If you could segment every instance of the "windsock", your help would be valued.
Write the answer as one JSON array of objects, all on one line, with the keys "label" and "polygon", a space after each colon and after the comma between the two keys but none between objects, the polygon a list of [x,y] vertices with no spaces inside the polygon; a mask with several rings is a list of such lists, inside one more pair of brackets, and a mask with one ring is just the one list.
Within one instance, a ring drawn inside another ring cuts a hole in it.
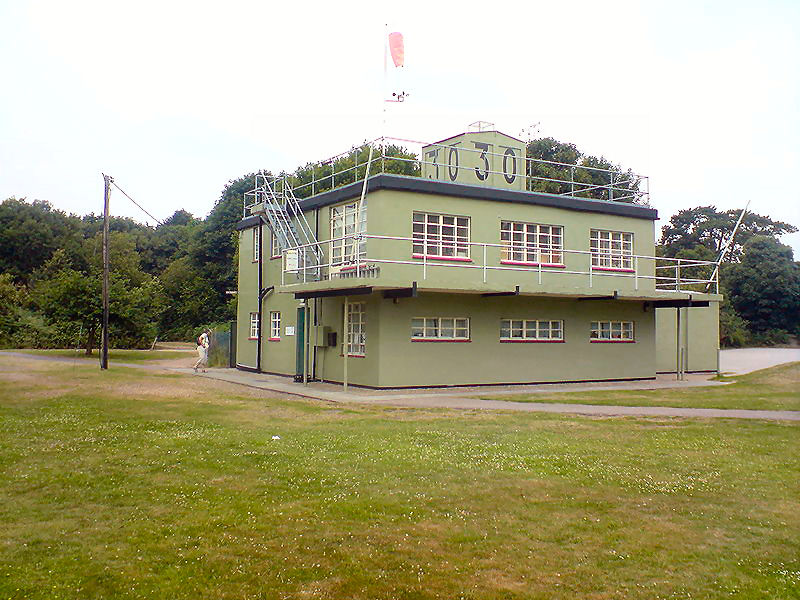
[{"label": "windsock", "polygon": [[402,67],[404,64],[404,46],[403,35],[398,32],[393,32],[389,34],[389,46],[392,59],[395,67]]}]

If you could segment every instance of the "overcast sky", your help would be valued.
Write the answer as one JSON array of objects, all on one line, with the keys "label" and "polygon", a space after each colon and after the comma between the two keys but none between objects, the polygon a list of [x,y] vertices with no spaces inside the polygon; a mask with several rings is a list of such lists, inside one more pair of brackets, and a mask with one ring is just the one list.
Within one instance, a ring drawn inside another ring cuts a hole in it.
[{"label": "overcast sky", "polygon": [[[162,220],[181,207],[202,218],[209,212],[227,181],[258,169],[285,170],[325,158],[381,134],[384,23],[405,35],[406,63],[399,86],[411,94],[407,102],[389,106],[388,135],[432,142],[460,132],[471,122],[485,119],[515,137],[529,126],[650,177],[651,201],[664,220],[679,209],[711,204],[721,209],[740,208],[750,199],[753,211],[800,226],[800,1],[745,2],[513,2],[257,2],[85,1],[31,2],[0,0],[0,198],[44,199],[63,210],[80,214],[102,211],[102,171],[114,176],[119,186]],[[112,196],[112,213],[148,220],[118,193]],[[800,233],[784,238],[800,257]]]}]

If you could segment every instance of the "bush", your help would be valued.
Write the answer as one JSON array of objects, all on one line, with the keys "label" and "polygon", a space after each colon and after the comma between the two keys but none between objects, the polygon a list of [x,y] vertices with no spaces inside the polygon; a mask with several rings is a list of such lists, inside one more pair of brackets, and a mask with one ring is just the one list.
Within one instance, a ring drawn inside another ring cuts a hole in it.
[{"label": "bush", "polygon": [[756,333],[752,334],[751,341],[751,346],[768,347],[782,345],[786,345],[790,343],[790,336],[789,332],[781,329],[770,329],[764,332]]}]

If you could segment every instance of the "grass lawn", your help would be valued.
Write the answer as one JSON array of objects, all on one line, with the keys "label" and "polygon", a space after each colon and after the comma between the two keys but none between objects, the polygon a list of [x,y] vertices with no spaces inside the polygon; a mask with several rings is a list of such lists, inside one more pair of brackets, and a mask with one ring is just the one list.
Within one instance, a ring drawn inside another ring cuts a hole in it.
[{"label": "grass lawn", "polygon": [[[94,365],[53,363],[0,356],[0,598],[51,599],[137,598],[174,599],[328,598],[332,599],[525,598],[591,599],[798,598],[800,587],[800,427],[789,423],[752,421],[582,417],[495,412],[396,409],[262,398],[253,390],[184,375],[117,368],[101,374]],[[713,388],[705,394],[729,394],[728,388]]]},{"label": "grass lawn", "polygon": [[[109,361],[126,362],[134,362],[154,360],[163,360],[185,358],[190,358],[195,355],[194,349],[190,351],[172,350],[153,350],[155,351],[143,350],[109,349]],[[99,351],[95,350],[91,355],[86,355],[84,350],[65,349],[51,350],[22,349],[13,351],[27,354],[56,356],[83,359],[88,360],[99,361]]]},{"label": "grass lawn", "polygon": [[737,409],[800,410],[800,361],[757,371],[750,374],[718,378],[731,384],[724,386],[690,388],[667,390],[612,391],[597,391],[562,393],[511,394],[504,396],[487,396],[483,399],[497,399],[524,402],[587,404],[631,406],[656,406]]}]

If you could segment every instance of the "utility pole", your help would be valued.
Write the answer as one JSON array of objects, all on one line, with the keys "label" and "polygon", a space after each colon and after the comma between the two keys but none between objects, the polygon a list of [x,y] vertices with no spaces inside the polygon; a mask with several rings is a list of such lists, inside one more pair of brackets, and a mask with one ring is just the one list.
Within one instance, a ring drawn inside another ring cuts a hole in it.
[{"label": "utility pole", "polygon": [[101,369],[105,370],[108,369],[108,338],[109,316],[109,209],[110,187],[113,180],[111,176],[103,174],[104,182],[104,209],[103,232],[103,245],[102,249],[103,265],[102,301],[103,307],[102,330]]}]

